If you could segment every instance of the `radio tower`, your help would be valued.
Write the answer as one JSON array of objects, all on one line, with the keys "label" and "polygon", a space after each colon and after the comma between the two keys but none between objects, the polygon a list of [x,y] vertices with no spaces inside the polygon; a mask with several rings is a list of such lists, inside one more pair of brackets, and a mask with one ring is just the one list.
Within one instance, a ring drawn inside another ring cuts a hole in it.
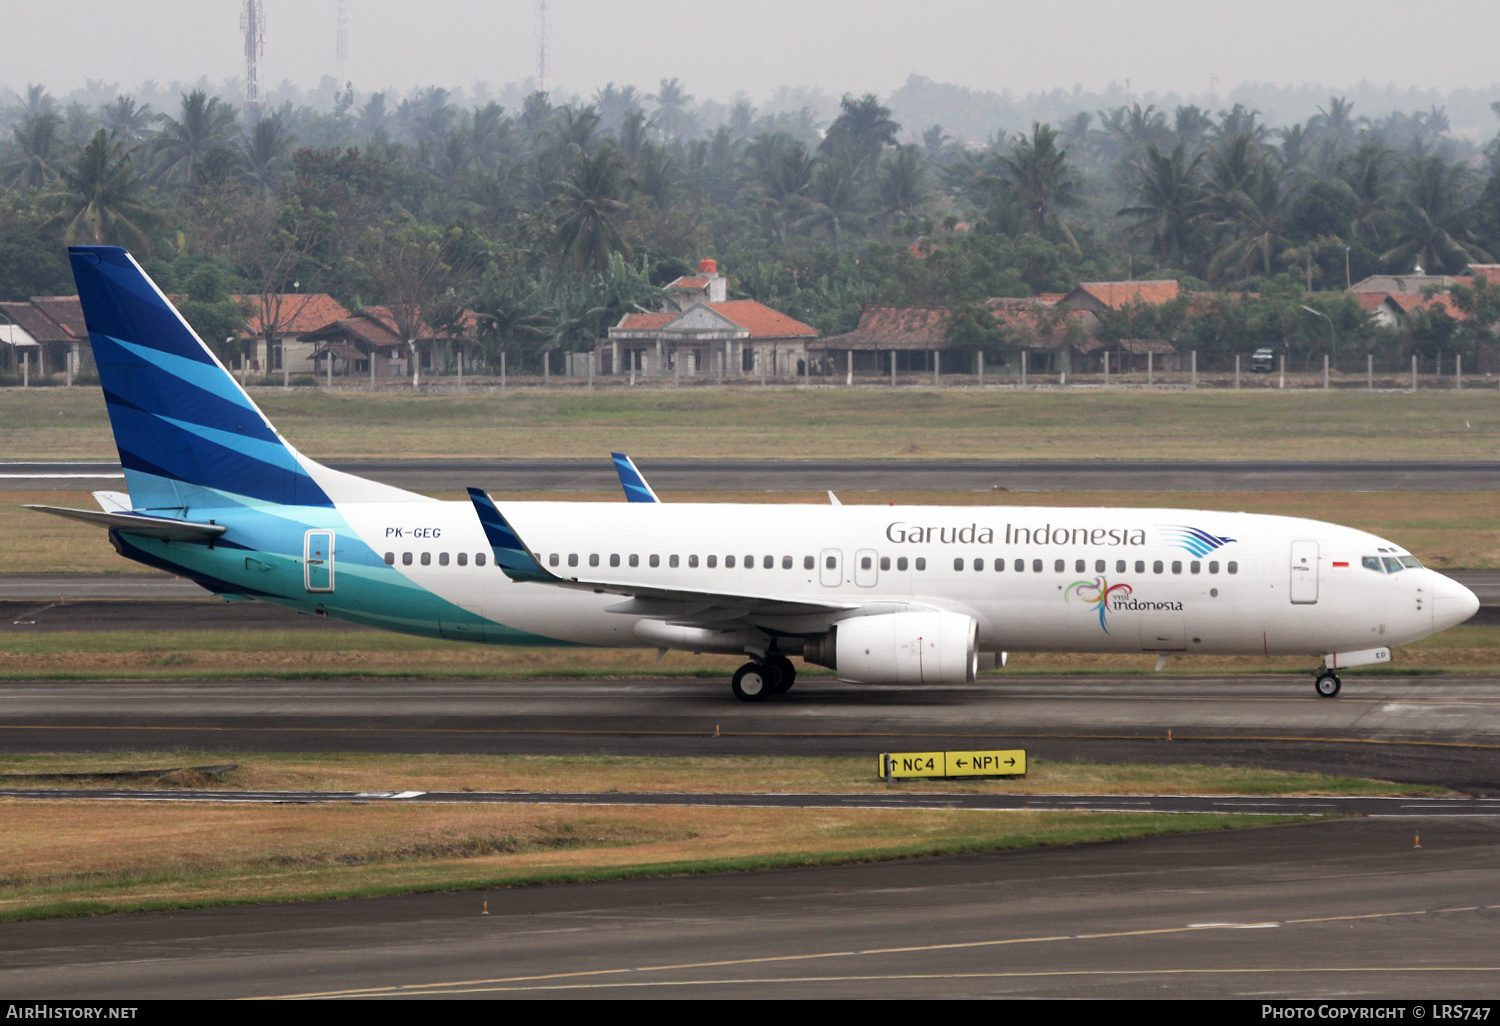
[{"label": "radio tower", "polygon": [[261,92],[258,63],[264,52],[265,17],[262,0],[244,0],[241,16],[241,30],[245,38],[246,73],[243,112],[247,122],[257,119],[264,110],[264,98]]},{"label": "radio tower", "polygon": [[348,17],[347,0],[339,0],[337,8],[336,61],[336,80],[341,85],[346,81],[348,56]]},{"label": "radio tower", "polygon": [[536,22],[535,27],[537,46],[537,67],[536,78],[538,91],[544,93],[548,92],[548,9],[547,0],[536,0]]}]

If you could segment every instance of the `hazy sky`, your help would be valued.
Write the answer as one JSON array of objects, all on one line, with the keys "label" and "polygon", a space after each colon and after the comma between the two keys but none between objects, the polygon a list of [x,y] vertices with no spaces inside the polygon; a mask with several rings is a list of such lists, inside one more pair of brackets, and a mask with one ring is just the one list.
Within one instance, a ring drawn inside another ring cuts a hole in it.
[{"label": "hazy sky", "polygon": [[[651,92],[660,78],[678,76],[693,96],[722,99],[741,90],[760,101],[779,84],[806,84],[834,92],[893,91],[912,73],[981,90],[1096,89],[1129,79],[1134,90],[1206,93],[1215,74],[1221,91],[1243,81],[1345,87],[1363,80],[1444,90],[1500,83],[1500,4],[1442,4],[1426,9],[1407,0],[1266,0],[1230,3],[1170,0],[1027,2],[1008,0],[719,0],[713,3],[655,0],[550,0],[553,87],[588,94],[609,80]],[[91,78],[132,88],[145,80],[220,80],[243,73],[238,3],[233,0],[2,0],[6,45],[0,84],[18,90],[31,81],[63,94]],[[419,85],[465,86],[479,79],[497,86],[533,74],[536,56],[534,0],[350,0],[350,77],[358,90]],[[306,88],[334,70],[337,0],[264,0],[268,23],[262,80],[273,85],[286,78]]]}]

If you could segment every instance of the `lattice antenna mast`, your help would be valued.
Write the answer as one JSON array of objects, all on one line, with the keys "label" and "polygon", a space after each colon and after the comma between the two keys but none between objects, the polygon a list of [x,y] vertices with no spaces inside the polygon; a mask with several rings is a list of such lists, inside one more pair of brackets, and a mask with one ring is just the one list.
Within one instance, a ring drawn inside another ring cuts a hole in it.
[{"label": "lattice antenna mast", "polygon": [[348,24],[349,18],[347,4],[347,0],[339,0],[337,8],[336,61],[336,81],[341,84],[347,80],[348,50]]},{"label": "lattice antenna mast", "polygon": [[259,63],[264,54],[265,17],[262,0],[244,0],[241,15],[241,30],[245,39],[246,72],[243,111],[247,121],[256,119],[264,111],[264,99],[260,86]]},{"label": "lattice antenna mast", "polygon": [[536,0],[536,20],[535,27],[537,47],[537,70],[536,75],[538,91],[546,93],[548,89],[549,68],[548,63],[548,42],[549,32],[547,0]]}]

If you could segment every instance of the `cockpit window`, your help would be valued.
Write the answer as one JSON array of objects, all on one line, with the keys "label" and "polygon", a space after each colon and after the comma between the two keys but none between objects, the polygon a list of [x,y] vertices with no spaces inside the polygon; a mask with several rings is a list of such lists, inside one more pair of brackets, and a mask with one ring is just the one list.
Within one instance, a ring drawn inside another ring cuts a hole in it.
[{"label": "cockpit window", "polygon": [[1362,559],[1362,566],[1366,569],[1372,570],[1380,573],[1384,572],[1381,565],[1380,557],[1372,556],[1364,556]]},{"label": "cockpit window", "polygon": [[1392,557],[1383,557],[1383,561],[1387,572],[1393,574],[1399,572],[1403,569],[1402,563],[1399,559]]},{"label": "cockpit window", "polygon": [[1407,568],[1421,568],[1421,564],[1415,557],[1409,556],[1403,556],[1399,558],[1402,565]]}]

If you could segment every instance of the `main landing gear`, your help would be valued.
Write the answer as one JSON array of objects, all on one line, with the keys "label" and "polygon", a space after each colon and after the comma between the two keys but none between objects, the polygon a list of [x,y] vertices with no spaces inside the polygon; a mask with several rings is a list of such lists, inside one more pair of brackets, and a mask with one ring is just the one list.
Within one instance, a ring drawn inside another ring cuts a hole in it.
[{"label": "main landing gear", "polygon": [[757,702],[764,701],[774,694],[784,693],[792,687],[796,677],[796,669],[789,659],[779,654],[773,654],[763,661],[750,662],[739,668],[733,676],[731,686],[736,697],[745,702]]},{"label": "main landing gear", "polygon": [[1315,676],[1315,688],[1318,695],[1323,698],[1332,698],[1338,695],[1341,688],[1340,678],[1331,670],[1323,669]]}]

